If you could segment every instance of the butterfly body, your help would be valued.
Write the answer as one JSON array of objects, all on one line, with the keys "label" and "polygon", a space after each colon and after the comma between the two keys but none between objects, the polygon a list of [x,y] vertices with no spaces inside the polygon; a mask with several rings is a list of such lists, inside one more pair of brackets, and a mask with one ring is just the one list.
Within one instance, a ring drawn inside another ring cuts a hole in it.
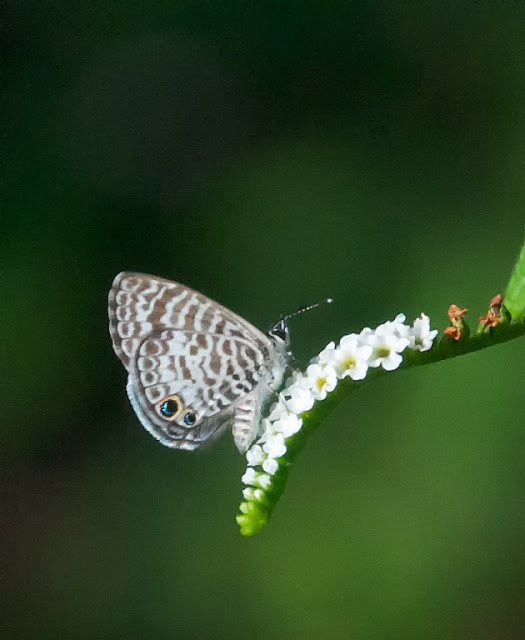
[{"label": "butterfly body", "polygon": [[262,404],[280,386],[288,360],[286,326],[279,322],[268,336],[239,316],[205,296],[183,285],[145,274],[123,272],[116,277],[109,294],[108,307],[113,348],[128,371],[127,392],[135,413],[145,428],[164,445],[174,448],[192,450],[218,435],[231,423],[235,442],[241,453],[247,449],[257,432]]}]

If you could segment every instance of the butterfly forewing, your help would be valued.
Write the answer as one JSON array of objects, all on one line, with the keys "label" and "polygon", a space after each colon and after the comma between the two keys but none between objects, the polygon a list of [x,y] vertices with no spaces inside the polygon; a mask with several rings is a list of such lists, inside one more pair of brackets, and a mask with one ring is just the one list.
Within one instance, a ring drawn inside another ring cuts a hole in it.
[{"label": "butterfly forewing", "polygon": [[267,348],[271,343],[268,337],[239,316],[195,290],[171,281],[144,274],[124,272],[116,276],[109,294],[109,307],[110,329],[116,353],[128,369],[141,341],[154,330],[162,328],[170,328],[191,331],[199,333],[214,333],[236,337],[241,337]]},{"label": "butterfly forewing", "polygon": [[[255,422],[263,395],[253,391],[259,384],[268,385],[275,376],[275,345],[270,338],[237,315],[203,295],[183,285],[144,274],[122,273],[116,277],[109,295],[110,330],[115,351],[129,372],[128,393],[134,409],[143,425],[164,444],[177,448],[193,449],[219,432],[237,407],[242,426],[251,419]],[[245,449],[254,429],[254,424],[243,427],[244,433],[235,439],[239,447]],[[253,406],[253,411],[247,415],[246,407]]]}]

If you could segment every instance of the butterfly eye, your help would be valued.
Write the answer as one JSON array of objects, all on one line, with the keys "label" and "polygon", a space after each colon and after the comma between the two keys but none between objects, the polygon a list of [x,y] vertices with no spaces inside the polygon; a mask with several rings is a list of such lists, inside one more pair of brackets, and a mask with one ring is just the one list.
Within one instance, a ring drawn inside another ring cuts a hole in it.
[{"label": "butterfly eye", "polygon": [[189,426],[193,426],[194,425],[196,421],[196,417],[195,413],[191,412],[189,412],[185,414],[184,419],[183,419],[185,424]]},{"label": "butterfly eye", "polygon": [[171,421],[177,417],[181,410],[181,404],[179,398],[176,396],[171,396],[166,398],[157,404],[157,410],[161,417]]}]

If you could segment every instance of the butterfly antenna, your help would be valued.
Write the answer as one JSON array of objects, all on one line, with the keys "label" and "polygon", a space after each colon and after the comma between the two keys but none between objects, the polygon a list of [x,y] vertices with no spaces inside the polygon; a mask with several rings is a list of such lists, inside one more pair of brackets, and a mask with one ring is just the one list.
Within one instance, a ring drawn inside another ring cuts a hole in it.
[{"label": "butterfly antenna", "polygon": [[287,320],[291,318],[319,307],[326,304],[330,304],[333,302],[333,298],[327,298],[312,304],[305,306],[299,307],[296,311],[291,313],[284,316],[283,320]]}]

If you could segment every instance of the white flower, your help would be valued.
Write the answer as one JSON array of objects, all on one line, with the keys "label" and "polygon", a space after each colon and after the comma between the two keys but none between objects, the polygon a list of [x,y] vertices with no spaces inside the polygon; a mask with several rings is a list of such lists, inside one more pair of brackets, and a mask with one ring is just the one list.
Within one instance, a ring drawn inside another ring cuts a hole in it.
[{"label": "white flower", "polygon": [[242,483],[246,485],[256,485],[257,481],[257,476],[261,474],[255,471],[252,467],[248,467],[246,471],[241,478]]},{"label": "white flower", "polygon": [[[270,424],[264,439],[264,443],[262,447],[258,444],[253,445],[246,453],[247,462],[249,466],[242,478],[243,483],[249,485],[260,486],[266,481],[262,474],[253,470],[253,466],[262,466],[263,471],[270,475],[275,474],[278,469],[277,459],[285,455],[287,449],[283,433],[277,433],[271,430]],[[258,441],[263,443],[263,438]]]},{"label": "white flower", "polygon": [[258,483],[262,489],[267,489],[271,484],[271,478],[269,475],[265,474],[260,474],[258,478]]},{"label": "white flower", "polygon": [[270,413],[267,419],[271,422],[275,421],[281,418],[281,416],[286,415],[288,412],[283,395],[284,391],[280,394],[279,394],[277,402],[272,405]]},{"label": "white flower", "polygon": [[257,501],[263,498],[264,494],[262,490],[251,487],[246,487],[242,492],[243,496],[246,500],[253,501],[253,500]]},{"label": "white flower", "polygon": [[308,390],[303,388],[297,384],[295,384],[285,390],[285,394],[289,397],[285,401],[286,406],[291,413],[300,414],[311,409],[314,403],[315,399],[311,392]]},{"label": "white flower", "polygon": [[426,351],[431,348],[434,339],[438,333],[438,330],[430,330],[430,318],[423,313],[419,317],[415,319],[414,323],[408,334],[409,344],[409,348],[421,351]]},{"label": "white flower", "polygon": [[284,438],[288,438],[293,435],[299,431],[302,425],[302,420],[295,414],[288,412],[281,414],[281,418],[273,423],[273,428],[275,432],[283,434]]},{"label": "white flower", "polygon": [[318,361],[321,364],[330,364],[331,360],[330,359],[331,355],[335,348],[335,343],[332,341],[326,346],[324,350],[320,352],[318,357],[313,359],[312,362]]},{"label": "white flower", "polygon": [[406,321],[406,317],[404,313],[400,313],[395,316],[394,321],[387,321],[385,324],[393,329],[399,337],[405,337],[405,334],[408,332],[409,328],[405,323]]},{"label": "white flower", "polygon": [[304,380],[305,376],[301,371],[293,371],[290,377],[286,380],[283,392],[285,395],[289,390],[297,385],[301,386],[301,384]]},{"label": "white flower", "polygon": [[[359,335],[359,339],[362,344],[366,344],[366,338],[374,333],[374,332],[371,328],[367,327],[366,327],[361,330],[361,331]],[[351,334],[349,335],[353,335],[355,334]]]},{"label": "white flower", "polygon": [[267,473],[271,475],[274,475],[278,469],[279,466],[277,462],[274,458],[268,458],[263,462],[262,466],[263,470]]},{"label": "white flower", "polygon": [[366,375],[368,367],[368,360],[372,352],[372,347],[361,343],[361,337],[354,334],[350,334],[341,339],[339,347],[330,351],[325,350],[325,357],[329,364],[335,371],[337,377],[342,378],[349,376],[354,380],[362,380]]},{"label": "white flower", "polygon": [[401,313],[396,315],[393,321],[387,321],[378,326],[372,333],[383,335],[392,334],[402,338],[407,338],[410,330],[410,327],[404,324],[406,320],[406,316]]},{"label": "white flower", "polygon": [[381,366],[385,370],[389,371],[397,369],[403,360],[400,354],[409,345],[409,339],[398,336],[394,323],[386,323],[379,327],[375,332],[366,336],[366,341],[368,345],[372,347],[373,351],[368,362],[369,366],[375,368]]},{"label": "white flower", "polygon": [[321,400],[325,399],[328,393],[334,390],[337,383],[336,373],[332,366],[327,364],[323,366],[319,364],[310,364],[307,369],[305,378],[300,383],[303,388],[308,388],[316,400]]},{"label": "white flower", "polygon": [[260,444],[266,441],[266,440],[275,430],[272,422],[267,418],[266,418],[261,421],[258,432],[259,438],[257,439],[257,443]]},{"label": "white flower", "polygon": [[272,437],[268,439],[262,448],[269,458],[280,458],[285,454],[287,449],[284,440],[284,435],[281,433],[275,433]]},{"label": "white flower", "polygon": [[246,471],[241,478],[241,481],[246,485],[250,485],[264,489],[268,488],[271,484],[271,480],[270,476],[257,471],[252,467],[248,467]]},{"label": "white flower", "polygon": [[293,391],[294,386],[299,388],[309,390],[311,387],[311,382],[309,378],[306,374],[298,373],[300,372],[295,372],[293,381],[291,385],[284,389],[285,394]]},{"label": "white flower", "polygon": [[256,466],[261,465],[265,457],[261,446],[256,444],[249,448],[246,454],[247,464],[250,466]]}]

